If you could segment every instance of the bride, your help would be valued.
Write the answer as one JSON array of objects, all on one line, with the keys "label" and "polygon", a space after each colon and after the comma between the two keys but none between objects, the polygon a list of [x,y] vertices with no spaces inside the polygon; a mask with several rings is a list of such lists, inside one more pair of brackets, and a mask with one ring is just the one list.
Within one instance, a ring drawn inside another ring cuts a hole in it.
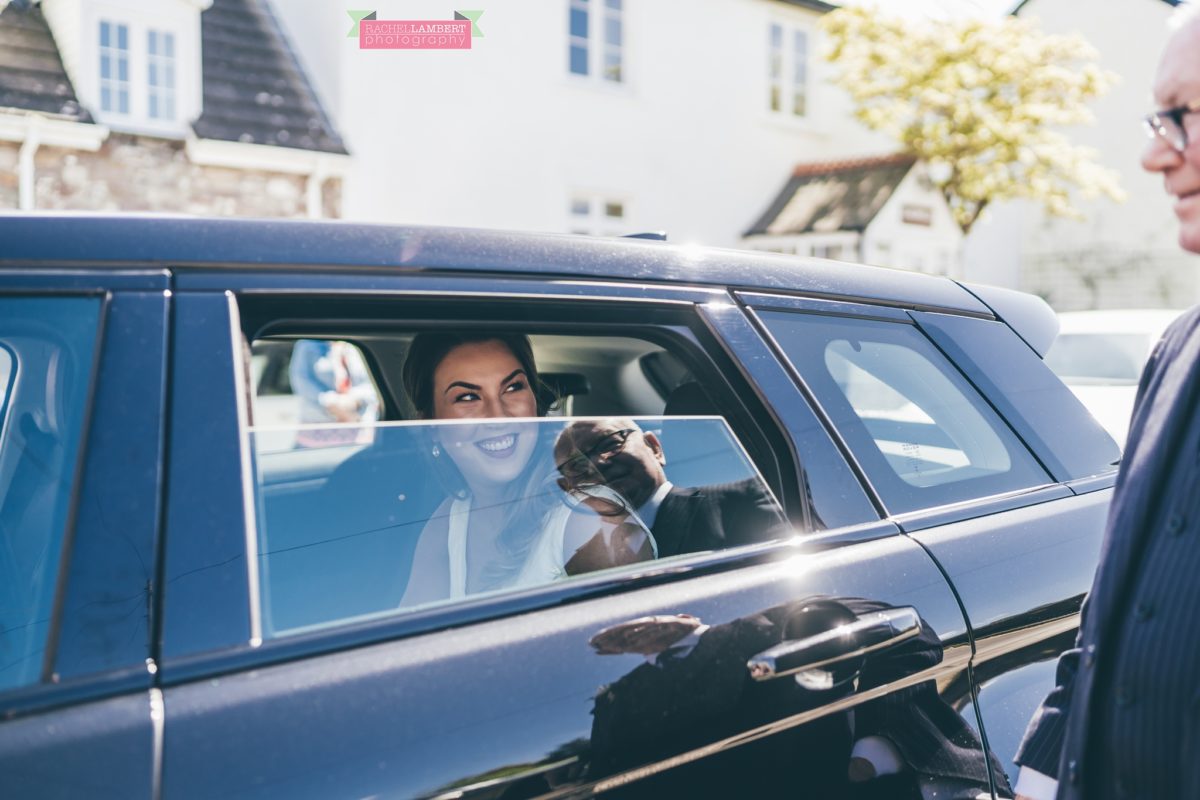
[{"label": "bride", "polygon": [[599,534],[611,541],[616,530],[630,527],[632,518],[591,499],[571,505],[557,484],[553,458],[555,431],[534,419],[545,414],[531,344],[524,335],[433,332],[416,336],[403,366],[404,388],[422,420],[440,421],[429,426],[428,451],[434,470],[451,495],[439,506],[421,532],[401,607],[410,606],[486,591],[543,584],[567,575],[570,556]]}]

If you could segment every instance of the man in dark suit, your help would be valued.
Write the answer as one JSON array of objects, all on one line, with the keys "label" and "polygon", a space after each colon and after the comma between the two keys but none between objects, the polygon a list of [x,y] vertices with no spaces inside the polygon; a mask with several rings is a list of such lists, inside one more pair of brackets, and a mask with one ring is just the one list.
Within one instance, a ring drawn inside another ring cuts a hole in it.
[{"label": "man in dark suit", "polygon": [[[1200,413],[1200,308],[1193,308],[1172,325],[1154,352],[1141,378],[1125,453],[1112,502],[1100,563],[1084,609],[1077,646],[1060,658],[1057,685],[1032,720],[1016,760],[1022,767],[1017,788],[1019,798],[1200,798],[1200,598]],[[1200,46],[1200,15],[1193,9],[1170,39],[1159,66],[1153,94],[1160,109],[1144,120],[1152,141],[1141,159],[1145,170],[1161,174],[1180,223],[1180,245],[1200,254]]]},{"label": "man in dark suit", "polygon": [[[612,513],[636,512],[636,518],[623,528],[629,533],[620,541],[630,555],[624,556],[613,543],[594,540],[576,554],[582,560],[566,567],[571,574],[631,561],[725,548],[780,538],[788,534],[788,524],[758,479],[753,477],[729,483],[680,489],[669,482],[664,469],[668,459],[656,434],[644,431],[630,418],[611,418],[574,422],[561,433],[555,445],[555,459],[562,477],[559,482],[564,490],[576,492],[600,485],[616,496],[618,506]],[[639,522],[653,534],[653,538],[638,536]]]}]

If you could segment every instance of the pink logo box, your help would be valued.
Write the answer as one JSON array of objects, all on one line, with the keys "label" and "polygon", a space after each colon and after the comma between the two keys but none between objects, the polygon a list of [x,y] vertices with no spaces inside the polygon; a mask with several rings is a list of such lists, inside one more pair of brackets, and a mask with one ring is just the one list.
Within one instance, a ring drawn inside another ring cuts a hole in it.
[{"label": "pink logo box", "polygon": [[363,20],[359,23],[359,45],[361,49],[471,49],[471,20]]}]

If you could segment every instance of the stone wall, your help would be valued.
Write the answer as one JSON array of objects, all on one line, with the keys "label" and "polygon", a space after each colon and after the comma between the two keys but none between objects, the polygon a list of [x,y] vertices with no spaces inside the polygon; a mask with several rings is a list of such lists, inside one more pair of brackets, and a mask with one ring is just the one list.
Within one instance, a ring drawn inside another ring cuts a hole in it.
[{"label": "stone wall", "polygon": [[[194,165],[188,159],[181,141],[112,133],[96,153],[41,146],[35,157],[36,210],[139,211],[170,212],[200,215],[279,218],[306,217],[306,178],[298,175]],[[18,208],[17,144],[0,142],[0,208]],[[341,217],[341,188],[339,179],[325,181],[322,206],[326,218]]]},{"label": "stone wall", "polygon": [[17,208],[19,204],[19,190],[18,165],[19,145],[8,142],[0,142],[0,209]]},{"label": "stone wall", "polygon": [[1177,249],[1147,249],[1091,247],[1027,257],[1022,266],[1021,290],[1041,295],[1057,311],[1124,308],[1186,308],[1200,300],[1200,258]]}]

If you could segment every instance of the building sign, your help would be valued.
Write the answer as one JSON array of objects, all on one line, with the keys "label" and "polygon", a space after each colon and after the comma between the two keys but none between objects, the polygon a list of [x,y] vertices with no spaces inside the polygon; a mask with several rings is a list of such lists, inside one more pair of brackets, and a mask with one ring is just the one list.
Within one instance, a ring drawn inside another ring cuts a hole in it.
[{"label": "building sign", "polygon": [[923,205],[913,204],[904,204],[901,209],[902,217],[902,222],[908,224],[926,226],[931,226],[933,213],[932,207]]}]

